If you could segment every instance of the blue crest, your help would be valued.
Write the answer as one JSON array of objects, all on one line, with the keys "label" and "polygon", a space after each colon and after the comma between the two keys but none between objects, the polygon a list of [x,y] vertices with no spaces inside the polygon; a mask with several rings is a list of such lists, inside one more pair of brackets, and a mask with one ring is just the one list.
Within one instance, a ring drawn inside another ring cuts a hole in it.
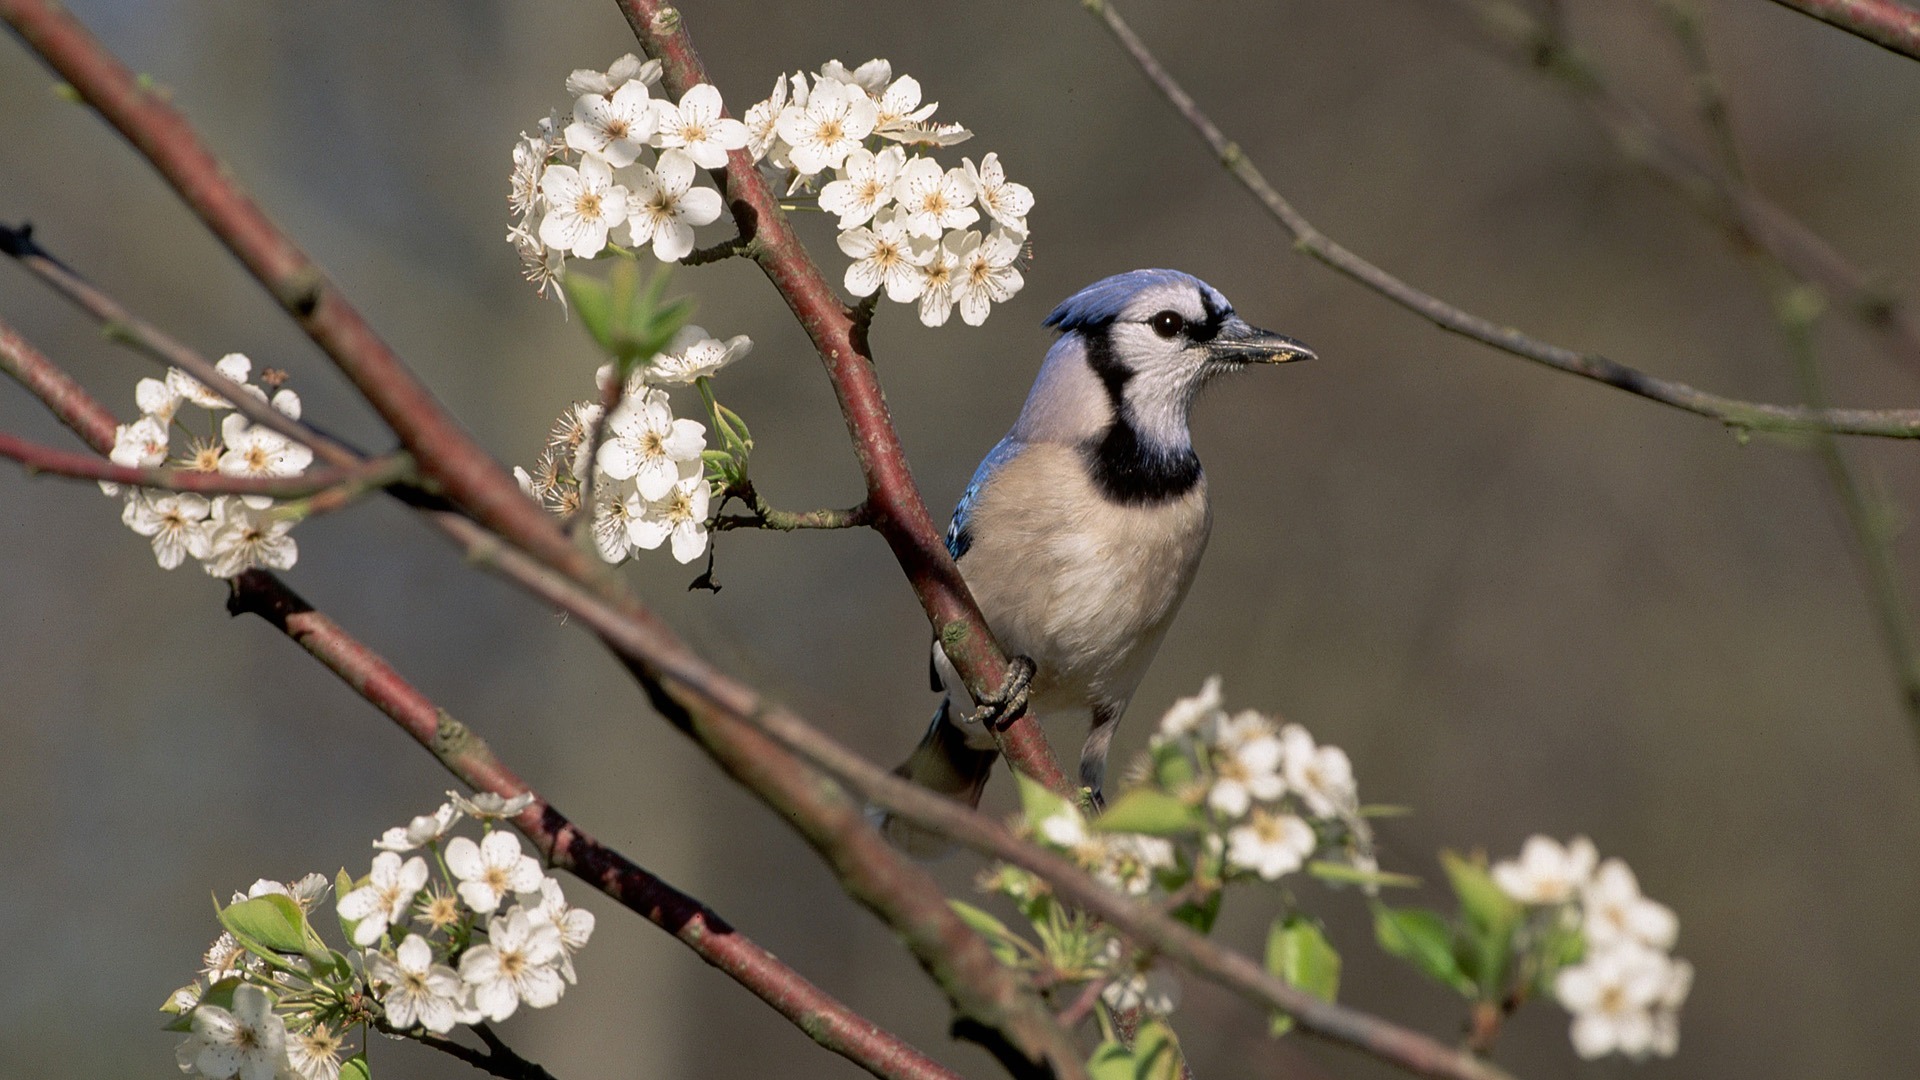
[{"label": "blue crest", "polygon": [[1190,274],[1170,269],[1138,269],[1108,277],[1084,288],[1058,305],[1042,324],[1064,333],[1108,324],[1118,318],[1134,297],[1144,290],[1158,286],[1183,285],[1197,289],[1210,311],[1229,312],[1233,307],[1218,290]]}]

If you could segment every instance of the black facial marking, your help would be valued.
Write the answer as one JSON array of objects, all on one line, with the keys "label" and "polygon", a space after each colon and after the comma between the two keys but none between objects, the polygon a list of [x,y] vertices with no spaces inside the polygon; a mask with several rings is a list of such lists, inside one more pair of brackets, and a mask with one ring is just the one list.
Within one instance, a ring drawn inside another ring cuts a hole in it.
[{"label": "black facial marking", "polygon": [[1152,504],[1180,497],[1193,490],[1202,475],[1198,458],[1189,446],[1173,451],[1143,441],[1135,427],[1123,390],[1134,374],[1114,353],[1110,325],[1085,329],[1087,362],[1107,390],[1114,418],[1103,432],[1080,447],[1092,480],[1106,498],[1124,504]]},{"label": "black facial marking", "polygon": [[1188,323],[1187,336],[1191,342],[1203,342],[1212,340],[1217,334],[1225,320],[1231,313],[1231,307],[1217,306],[1214,298],[1210,293],[1202,291],[1200,295],[1205,313],[1204,320]]}]

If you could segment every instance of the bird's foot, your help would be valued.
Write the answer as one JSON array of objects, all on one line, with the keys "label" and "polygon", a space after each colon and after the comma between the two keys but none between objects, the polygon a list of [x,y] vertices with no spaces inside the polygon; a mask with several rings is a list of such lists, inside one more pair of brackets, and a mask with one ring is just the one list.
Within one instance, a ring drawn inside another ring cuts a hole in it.
[{"label": "bird's foot", "polygon": [[1024,655],[1011,657],[1006,678],[997,694],[983,701],[964,721],[969,724],[980,723],[993,732],[1003,731],[1008,724],[1025,714],[1028,705],[1031,682],[1038,669],[1033,661]]}]

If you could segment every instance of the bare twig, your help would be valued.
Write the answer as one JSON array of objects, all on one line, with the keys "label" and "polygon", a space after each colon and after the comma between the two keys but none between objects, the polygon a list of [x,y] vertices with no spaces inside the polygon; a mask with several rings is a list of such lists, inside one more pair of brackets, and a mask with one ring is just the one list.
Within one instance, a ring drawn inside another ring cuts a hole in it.
[{"label": "bare twig", "polygon": [[130,314],[122,305],[45,251],[33,238],[31,228],[0,225],[0,252],[9,255],[45,283],[97,319],[107,336],[130,346],[162,364],[178,367],[226,400],[247,418],[313,450],[316,456],[336,466],[350,466],[362,460],[359,452],[272,407],[269,403],[243,391],[240,384],[226,377],[213,363],[160,330]]},{"label": "bare twig", "polygon": [[1170,74],[1106,0],[1083,0],[1171,105],[1207,143],[1224,166],[1294,238],[1296,248],[1444,329],[1518,356],[1744,430],[1797,431],[1820,429],[1842,434],[1903,438],[1920,438],[1920,410],[1818,409],[1736,400],[1648,374],[1595,353],[1583,353],[1546,342],[1465,311],[1417,289],[1353,253],[1319,231],[1270,185],[1237,144],[1231,142]]},{"label": "bare twig", "polygon": [[[1909,305],[1778,204],[1743,181],[1737,155],[1727,143],[1732,134],[1716,79],[1695,74],[1696,105],[1714,140],[1720,164],[1717,168],[1671,137],[1642,110],[1616,92],[1589,60],[1569,44],[1562,30],[1520,4],[1499,0],[1455,0],[1456,6],[1470,9],[1478,26],[1512,63],[1543,73],[1575,97],[1607,132],[1619,154],[1650,171],[1708,218],[1733,234],[1737,248],[1762,247],[1794,274],[1821,287],[1831,298],[1836,311],[1850,316],[1871,333],[1885,353],[1920,371],[1920,327]],[[1684,51],[1695,65],[1705,60],[1696,28],[1681,28]],[[1675,12],[1675,0],[1662,0],[1663,11]],[[1670,21],[1690,17],[1670,14]]]},{"label": "bare twig", "polygon": [[[828,372],[867,484],[871,525],[883,535],[914,588],[936,635],[976,702],[998,700],[1011,685],[1013,671],[954,564],[912,476],[872,365],[864,326],[842,302],[798,240],[777,199],[745,151],[734,151],[719,178],[740,231],[745,253],[756,260],[808,334]],[[617,0],[647,54],[663,62],[665,87],[676,96],[709,79],[686,31],[683,12],[660,0]],[[1059,766],[1034,718],[1015,714],[997,736],[1002,750],[1016,768],[1064,794],[1077,790]]]},{"label": "bare twig", "polygon": [[0,457],[17,461],[29,471],[147,488],[210,495],[263,495],[278,499],[295,499],[319,495],[333,489],[351,486],[356,494],[400,481],[411,473],[411,460],[402,454],[370,459],[349,469],[330,468],[296,476],[276,477],[230,476],[222,473],[173,468],[144,468],[120,466],[91,455],[58,450],[0,432]]},{"label": "bare twig", "polygon": [[429,1033],[396,1032],[383,1023],[378,1028],[389,1034],[398,1034],[444,1053],[503,1080],[557,1080],[544,1067],[523,1057],[509,1047],[485,1023],[473,1025],[473,1029],[488,1047],[484,1052],[466,1046],[451,1039]]},{"label": "bare twig", "polygon": [[715,532],[747,528],[780,531],[853,528],[871,524],[871,515],[865,502],[847,509],[820,509],[809,511],[783,511],[770,506],[749,480],[735,485],[719,503],[723,506],[728,498],[736,498],[747,504],[752,513],[741,515],[717,515],[711,525]]},{"label": "bare twig", "polygon": [[1791,8],[1910,58],[1920,59],[1920,12],[1892,0],[1774,0],[1782,5]]}]

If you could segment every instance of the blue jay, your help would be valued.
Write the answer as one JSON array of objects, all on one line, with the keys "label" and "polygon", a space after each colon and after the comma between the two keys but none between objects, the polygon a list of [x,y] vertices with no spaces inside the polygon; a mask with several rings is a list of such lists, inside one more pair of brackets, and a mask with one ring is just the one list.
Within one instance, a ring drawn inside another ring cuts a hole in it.
[{"label": "blue jay", "polygon": [[[1197,392],[1215,376],[1254,364],[1310,359],[1314,354],[1298,341],[1248,325],[1220,292],[1189,274],[1144,268],[1103,279],[1063,301],[1044,322],[1060,332],[1012,429],[980,464],[954,513],[945,543],[1001,646],[1032,661],[1026,699],[1034,713],[1089,712],[1091,724],[1078,769],[1098,806],[1108,750],[1119,720],[1184,597],[1207,541],[1211,521],[1205,478],[1189,437],[1189,413]],[[937,641],[932,654],[932,688],[946,693],[926,737],[897,773],[934,790],[977,804],[997,752],[985,715],[962,715],[952,703],[966,700],[962,683]],[[918,831],[893,820],[888,833],[909,849],[929,846]]]}]

